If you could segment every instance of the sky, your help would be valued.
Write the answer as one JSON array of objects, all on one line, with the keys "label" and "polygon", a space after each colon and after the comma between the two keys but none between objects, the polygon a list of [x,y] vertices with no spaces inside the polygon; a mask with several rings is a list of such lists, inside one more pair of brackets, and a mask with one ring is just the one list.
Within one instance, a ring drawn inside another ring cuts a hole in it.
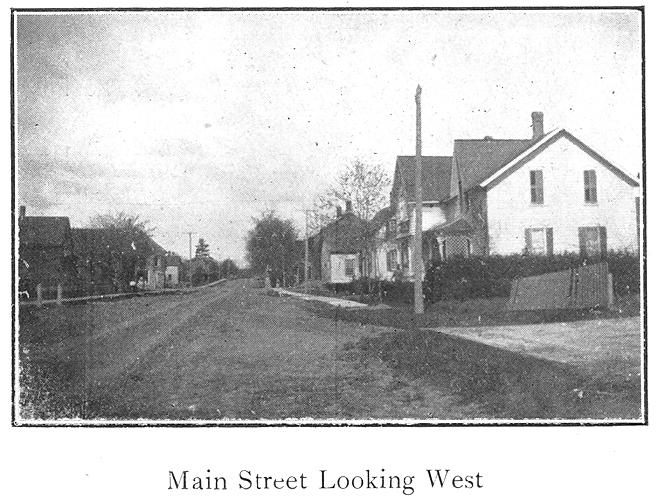
[{"label": "sky", "polygon": [[545,131],[564,127],[625,171],[635,175],[642,169],[640,13],[627,11],[566,11],[154,12],[17,15],[15,57],[16,197],[30,215],[68,215],[73,227],[84,227],[94,214],[124,211],[150,221],[155,240],[168,250],[188,255],[188,230],[209,242],[212,256],[244,262],[245,237],[255,218],[268,209],[294,220],[302,235],[304,211],[354,159],[383,166],[392,178],[396,156],[415,154],[415,89],[422,85],[423,154],[450,155],[454,138],[530,138],[532,111],[543,111]]}]

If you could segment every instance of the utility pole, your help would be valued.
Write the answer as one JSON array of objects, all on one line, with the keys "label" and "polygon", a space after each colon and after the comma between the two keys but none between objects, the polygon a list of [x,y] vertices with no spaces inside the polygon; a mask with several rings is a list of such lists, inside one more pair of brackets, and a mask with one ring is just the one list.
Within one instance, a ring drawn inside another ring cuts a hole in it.
[{"label": "utility pole", "polygon": [[305,246],[304,269],[304,289],[305,293],[308,293],[308,281],[309,275],[308,277],[309,257],[309,234],[308,230],[309,218],[309,210],[305,210]]},{"label": "utility pole", "polygon": [[414,312],[417,314],[423,314],[424,310],[424,303],[422,289],[422,276],[423,272],[422,249],[422,151],[421,128],[421,88],[418,84],[416,91],[415,99],[416,105],[416,157],[415,180],[415,229],[413,251],[414,291]]},{"label": "utility pole", "polygon": [[198,233],[192,232],[186,232],[183,234],[188,234],[189,238],[189,260],[192,260],[192,235]]}]

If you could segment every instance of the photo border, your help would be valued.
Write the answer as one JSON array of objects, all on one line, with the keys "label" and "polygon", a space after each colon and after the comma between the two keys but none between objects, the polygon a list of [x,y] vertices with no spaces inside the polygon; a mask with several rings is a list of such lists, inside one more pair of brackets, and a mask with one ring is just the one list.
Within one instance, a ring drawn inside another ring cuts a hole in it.
[{"label": "photo border", "polygon": [[[542,6],[438,7],[203,7],[116,7],[90,8],[10,8],[10,69],[11,205],[11,274],[12,298],[11,311],[12,343],[11,366],[11,427],[66,428],[139,428],[144,427],[177,428],[227,428],[342,427],[569,427],[612,427],[649,426],[648,391],[647,245],[646,212],[646,79],[645,6]],[[641,373],[643,377],[641,403],[642,416],[638,419],[615,419],[551,420],[547,419],[453,420],[425,420],[421,419],[397,420],[341,420],[308,418],[279,420],[223,420],[219,421],[201,420],[80,420],[76,419],[48,420],[24,420],[17,418],[18,395],[17,384],[19,367],[17,354],[18,344],[17,316],[18,312],[16,225],[15,204],[16,198],[15,149],[15,19],[17,14],[108,12],[323,12],[404,11],[550,11],[599,10],[627,10],[640,11],[642,134],[642,166],[641,170],[642,200],[641,222],[642,226],[641,285],[643,369]]]}]

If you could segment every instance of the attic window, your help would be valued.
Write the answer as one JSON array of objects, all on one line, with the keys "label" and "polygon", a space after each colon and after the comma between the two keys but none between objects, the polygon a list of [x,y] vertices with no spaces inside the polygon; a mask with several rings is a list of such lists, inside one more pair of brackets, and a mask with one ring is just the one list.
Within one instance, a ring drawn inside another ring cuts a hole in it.
[{"label": "attic window", "polygon": [[536,204],[544,204],[543,174],[544,173],[540,170],[530,170],[530,181],[531,203]]},{"label": "attic window", "polygon": [[584,170],[584,195],[586,203],[597,203],[597,193],[596,170]]}]

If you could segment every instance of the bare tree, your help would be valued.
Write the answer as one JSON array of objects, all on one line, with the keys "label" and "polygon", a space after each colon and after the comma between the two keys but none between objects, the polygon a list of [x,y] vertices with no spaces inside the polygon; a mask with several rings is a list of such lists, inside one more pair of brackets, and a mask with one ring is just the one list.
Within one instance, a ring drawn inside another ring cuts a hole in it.
[{"label": "bare tree", "polygon": [[309,226],[312,231],[318,231],[335,217],[336,206],[345,206],[345,202],[350,201],[354,214],[366,221],[370,220],[376,213],[387,205],[391,179],[380,164],[368,164],[356,159],[340,173],[331,187],[316,198],[309,222]]}]

